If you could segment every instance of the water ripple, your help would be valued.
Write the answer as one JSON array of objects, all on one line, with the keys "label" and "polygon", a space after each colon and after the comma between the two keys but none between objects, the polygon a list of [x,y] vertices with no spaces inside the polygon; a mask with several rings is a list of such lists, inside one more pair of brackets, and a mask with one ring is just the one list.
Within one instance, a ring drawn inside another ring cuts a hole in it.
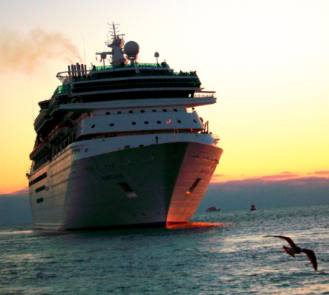
[{"label": "water ripple", "polygon": [[[231,212],[199,215],[195,217],[196,222],[225,223],[231,226],[200,228],[181,228],[177,230],[156,229],[92,232],[78,232],[52,235],[35,232],[29,228],[0,228],[0,294],[176,294],[329,294],[329,253],[328,244],[329,206],[320,207],[264,210],[253,212]],[[315,273],[305,255],[298,255],[295,259],[283,253],[282,246],[285,242],[279,239],[263,237],[269,234],[279,234],[291,236],[299,245],[314,249],[318,257],[319,271]]]}]

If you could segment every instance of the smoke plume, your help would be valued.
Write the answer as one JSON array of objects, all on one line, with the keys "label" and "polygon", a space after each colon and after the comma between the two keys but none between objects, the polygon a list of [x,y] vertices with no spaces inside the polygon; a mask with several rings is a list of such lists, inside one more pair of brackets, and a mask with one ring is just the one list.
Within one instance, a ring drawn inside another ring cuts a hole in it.
[{"label": "smoke plume", "polygon": [[47,60],[61,60],[70,63],[74,63],[81,60],[80,56],[77,49],[65,36],[60,33],[50,32],[46,32],[40,29],[35,29],[24,35],[12,31],[4,30],[0,30],[0,65],[2,69],[28,73],[33,71],[42,65]]}]

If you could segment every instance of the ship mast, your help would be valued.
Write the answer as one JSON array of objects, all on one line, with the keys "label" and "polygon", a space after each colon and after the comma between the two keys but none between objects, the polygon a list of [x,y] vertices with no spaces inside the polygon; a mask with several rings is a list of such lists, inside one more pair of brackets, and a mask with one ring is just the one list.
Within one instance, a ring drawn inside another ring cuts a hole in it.
[{"label": "ship mast", "polygon": [[116,24],[112,23],[112,28],[110,31],[110,35],[112,40],[104,43],[113,50],[109,51],[97,52],[96,55],[100,55],[104,67],[105,65],[105,61],[108,55],[111,57],[111,65],[114,66],[119,66],[123,65],[127,63],[127,59],[125,58],[123,50],[124,46],[125,43],[123,38],[124,34],[118,34],[118,29]]}]

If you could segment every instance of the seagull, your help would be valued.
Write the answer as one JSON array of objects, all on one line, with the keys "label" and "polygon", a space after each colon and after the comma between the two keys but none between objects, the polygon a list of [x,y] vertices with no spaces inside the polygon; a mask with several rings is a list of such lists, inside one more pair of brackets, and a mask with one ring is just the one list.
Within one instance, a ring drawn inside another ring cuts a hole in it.
[{"label": "seagull", "polygon": [[289,237],[277,235],[273,236],[269,235],[264,237],[275,237],[280,238],[285,240],[289,243],[290,247],[284,246],[283,247],[284,251],[289,255],[293,257],[295,257],[295,254],[298,254],[305,253],[310,261],[315,271],[317,271],[317,260],[314,251],[310,249],[301,248],[295,244],[291,238]]}]

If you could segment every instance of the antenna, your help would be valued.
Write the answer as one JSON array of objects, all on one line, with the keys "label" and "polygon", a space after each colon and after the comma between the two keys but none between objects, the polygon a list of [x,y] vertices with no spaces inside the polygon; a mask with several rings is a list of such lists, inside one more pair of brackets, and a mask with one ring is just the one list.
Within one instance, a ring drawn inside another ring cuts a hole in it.
[{"label": "antenna", "polygon": [[114,38],[116,38],[116,26],[113,21],[112,25]]},{"label": "antenna", "polygon": [[159,65],[158,61],[159,55],[160,57],[159,52],[155,52],[154,55],[155,59],[156,57],[156,61],[157,65]]},{"label": "antenna", "polygon": [[83,62],[86,63],[86,53],[85,42],[84,35],[82,35],[83,52],[84,60]]},{"label": "antenna", "polygon": [[[115,24],[113,21],[112,24],[108,22],[109,30],[107,37],[108,40],[113,39],[111,40],[120,39],[118,38],[122,39],[125,34],[123,34],[119,33],[119,24]],[[104,43],[108,46],[113,42],[108,41]]]}]

